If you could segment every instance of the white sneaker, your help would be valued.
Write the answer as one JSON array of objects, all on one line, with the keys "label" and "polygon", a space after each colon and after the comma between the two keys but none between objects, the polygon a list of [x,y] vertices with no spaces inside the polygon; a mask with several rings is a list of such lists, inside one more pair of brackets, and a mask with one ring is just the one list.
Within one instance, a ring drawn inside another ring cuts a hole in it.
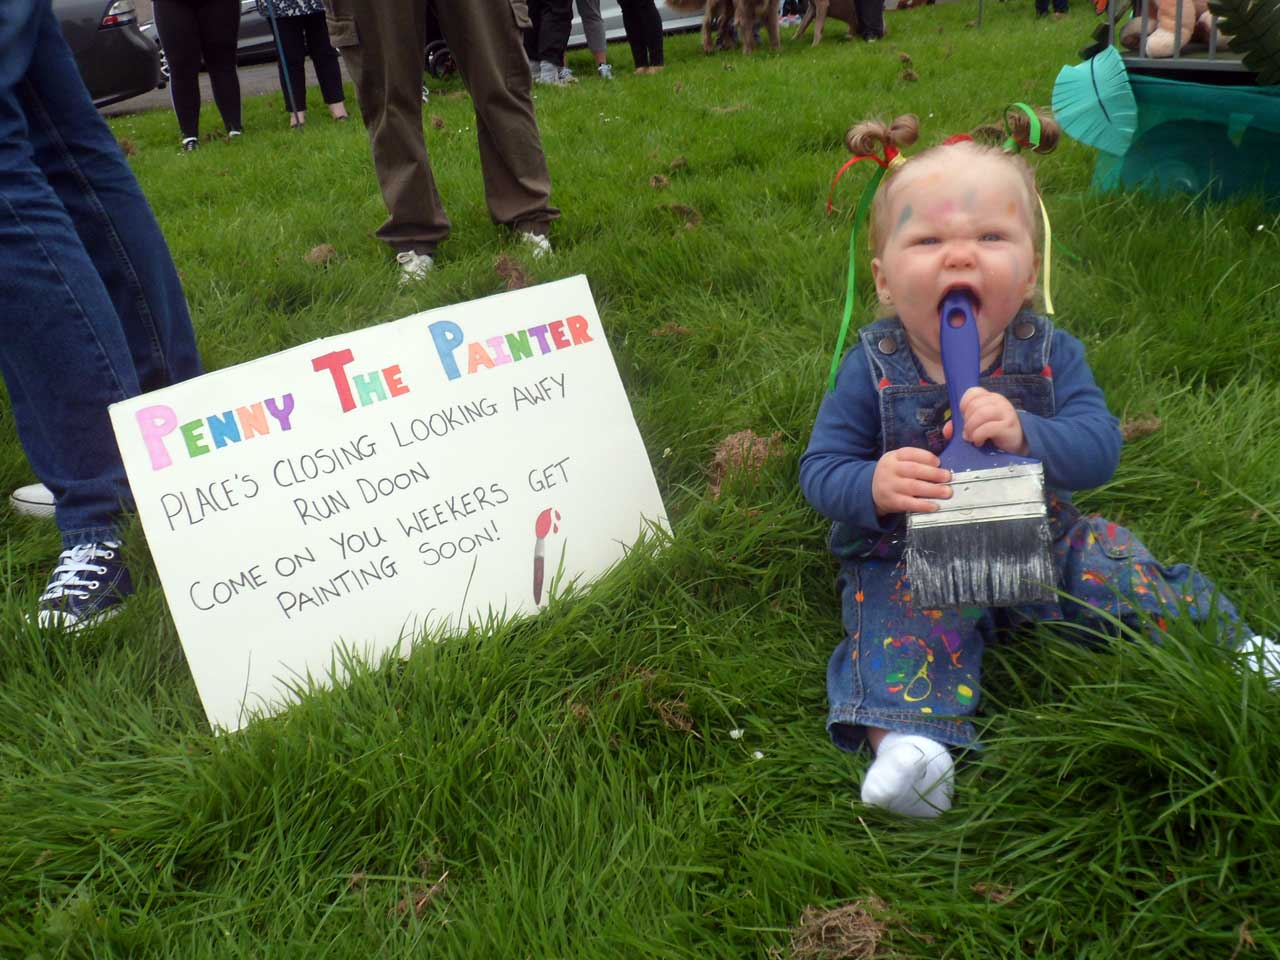
[{"label": "white sneaker", "polygon": [[613,80],[613,72],[611,66],[607,63],[597,65],[597,72],[601,79],[608,80]]},{"label": "white sneaker", "polygon": [[51,491],[42,484],[37,483],[24,486],[15,490],[9,498],[11,507],[16,513],[33,517],[48,518],[54,516],[56,501]]},{"label": "white sneaker", "polygon": [[552,247],[547,236],[526,231],[519,234],[520,239],[531,248],[530,253],[534,259],[540,259],[552,253]]},{"label": "white sneaker", "polygon": [[414,251],[405,251],[397,254],[396,258],[401,270],[399,281],[400,286],[424,279],[434,266],[434,262],[432,256],[425,254],[419,254]]},{"label": "white sneaker", "polygon": [[563,84],[575,84],[578,82],[576,77],[570,68],[563,66],[558,73],[558,79]]},{"label": "white sneaker", "polygon": [[1272,689],[1280,687],[1280,644],[1269,638],[1256,635],[1241,644],[1240,650],[1265,678]]},{"label": "white sneaker", "polygon": [[540,63],[540,68],[538,73],[534,78],[535,83],[542,85],[564,86],[568,83],[560,79],[560,68],[550,62],[544,61]]}]

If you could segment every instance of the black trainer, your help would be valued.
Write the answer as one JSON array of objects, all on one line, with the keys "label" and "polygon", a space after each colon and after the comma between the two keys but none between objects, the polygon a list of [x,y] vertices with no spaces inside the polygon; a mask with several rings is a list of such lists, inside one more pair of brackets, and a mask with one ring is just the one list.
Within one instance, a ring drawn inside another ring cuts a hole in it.
[{"label": "black trainer", "polygon": [[128,570],[121,556],[118,541],[79,544],[62,552],[45,591],[38,601],[38,623],[42,626],[57,626],[69,631],[75,631],[115,614],[134,589]]}]

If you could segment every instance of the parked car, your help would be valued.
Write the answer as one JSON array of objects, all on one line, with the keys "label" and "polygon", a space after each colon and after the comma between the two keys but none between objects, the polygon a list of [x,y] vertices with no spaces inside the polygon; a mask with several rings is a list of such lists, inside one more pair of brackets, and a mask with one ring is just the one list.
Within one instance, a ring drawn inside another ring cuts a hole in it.
[{"label": "parked car", "polygon": [[53,0],[53,9],[74,56],[82,77],[95,103],[99,107],[118,102],[153,90],[157,85],[159,73],[159,57],[157,47],[140,32],[133,0]]},{"label": "parked car", "polygon": [[[664,33],[680,32],[701,27],[703,16],[701,12],[691,15],[684,12],[671,9],[659,0],[658,9],[663,21]],[[625,29],[623,25],[621,10],[617,3],[602,0],[600,7],[607,38],[611,42],[625,39]],[[586,47],[586,40],[580,17],[576,15],[576,5],[569,42],[569,48]]]}]

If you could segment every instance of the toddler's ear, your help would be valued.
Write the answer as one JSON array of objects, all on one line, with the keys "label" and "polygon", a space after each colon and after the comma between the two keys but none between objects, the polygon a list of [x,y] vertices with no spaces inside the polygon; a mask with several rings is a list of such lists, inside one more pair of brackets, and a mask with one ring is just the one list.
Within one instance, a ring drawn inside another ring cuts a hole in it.
[{"label": "toddler's ear", "polygon": [[881,261],[879,257],[873,258],[870,265],[875,283],[878,298],[882,304],[887,304],[892,302],[892,298],[887,283],[887,279],[883,270]]},{"label": "toddler's ear", "polygon": [[1024,299],[1028,301],[1033,300],[1037,292],[1039,272],[1041,265],[1041,257],[1037,254],[1033,259],[1024,294]]}]

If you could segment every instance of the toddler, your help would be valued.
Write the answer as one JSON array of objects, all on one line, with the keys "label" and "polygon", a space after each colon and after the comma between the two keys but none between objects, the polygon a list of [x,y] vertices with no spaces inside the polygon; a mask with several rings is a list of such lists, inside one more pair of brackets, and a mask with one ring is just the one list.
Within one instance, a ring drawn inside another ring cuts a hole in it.
[{"label": "toddler", "polygon": [[[1117,467],[1122,437],[1076,339],[1030,308],[1039,273],[1040,207],[1032,170],[1018,154],[960,137],[903,161],[896,150],[917,139],[916,118],[908,115],[892,124],[860,123],[845,140],[855,156],[882,153],[891,161],[871,207],[872,273],[885,317],[865,327],[841,364],[834,390],[822,402],[799,475],[804,495],[817,510],[834,521],[828,544],[839,560],[844,635],[828,666],[829,732],[836,745],[851,752],[867,742],[876,755],[861,786],[864,802],[910,816],[931,817],[951,807],[953,773],[949,747],[972,744],[984,646],[997,630],[1034,621],[1063,621],[1091,631],[1106,631],[1109,616],[1136,624],[1144,613],[1157,628],[1181,609],[1199,623],[1213,618],[1227,643],[1251,645],[1272,677],[1280,674],[1280,646],[1253,636],[1232,606],[1205,577],[1185,565],[1163,566],[1129,531],[1098,517],[1085,517],[1072,505],[1070,492],[1107,482]],[[939,307],[946,293],[967,290],[974,303],[981,350],[981,382],[961,399],[966,440],[1042,460],[1060,601],[996,610],[973,607],[922,610],[913,605],[903,557],[907,513],[937,510],[936,500],[950,497],[949,476],[937,457],[952,433],[939,341]],[[1041,118],[1038,153],[1052,150],[1059,132],[1051,118]],[[1027,144],[1031,118],[1011,112],[1013,141]]]}]

